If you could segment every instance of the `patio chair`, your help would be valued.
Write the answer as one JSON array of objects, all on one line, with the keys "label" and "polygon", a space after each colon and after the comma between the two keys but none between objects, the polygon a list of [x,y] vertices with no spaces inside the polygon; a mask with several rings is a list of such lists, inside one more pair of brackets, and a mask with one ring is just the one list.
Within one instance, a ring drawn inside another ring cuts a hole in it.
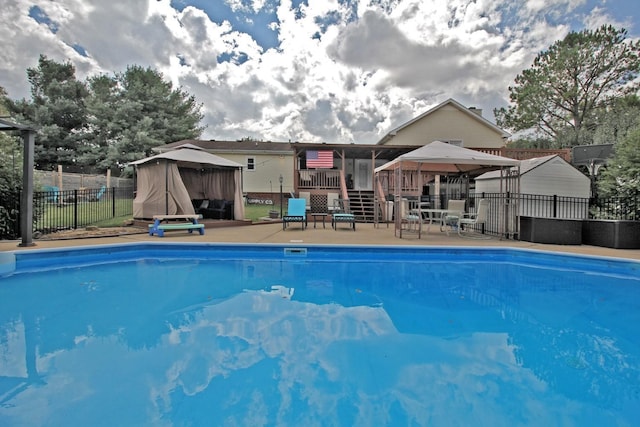
[{"label": "patio chair", "polygon": [[[490,237],[476,232],[475,227],[485,224],[488,218],[489,201],[486,199],[480,199],[476,213],[464,214],[457,219],[456,223],[458,230],[458,234],[460,237],[464,237],[480,239],[490,239]],[[469,230],[464,230],[465,225]]]},{"label": "patio chair", "polygon": [[305,200],[305,207],[306,211],[310,211],[311,209],[311,196],[310,192],[301,192],[303,191],[299,192],[299,197]]},{"label": "patio chair", "polygon": [[283,216],[282,221],[283,226],[283,230],[285,230],[288,224],[298,222],[300,222],[303,230],[305,229],[307,224],[306,209],[306,204],[305,199],[301,198],[289,198],[288,203],[287,214]]},{"label": "patio chair", "polygon": [[416,232],[420,232],[421,220],[418,212],[417,201],[406,199],[408,198],[401,198],[401,206],[402,224],[403,228],[407,231]]},{"label": "patio chair", "polygon": [[334,204],[334,208],[332,212],[332,229],[337,230],[338,223],[347,223],[354,232],[356,227],[355,222],[355,216],[351,213],[350,208],[350,204],[348,199],[336,199]]},{"label": "patio chair", "polygon": [[327,193],[327,211],[328,213],[332,213],[338,209],[339,209],[339,206],[336,206],[336,204],[339,199],[339,193],[333,193],[329,192],[331,193]]},{"label": "patio chair", "polygon": [[450,230],[457,227],[457,219],[463,216],[465,212],[466,201],[464,200],[450,199],[447,204],[447,211],[444,217],[441,222],[441,231],[445,230],[448,236]]}]

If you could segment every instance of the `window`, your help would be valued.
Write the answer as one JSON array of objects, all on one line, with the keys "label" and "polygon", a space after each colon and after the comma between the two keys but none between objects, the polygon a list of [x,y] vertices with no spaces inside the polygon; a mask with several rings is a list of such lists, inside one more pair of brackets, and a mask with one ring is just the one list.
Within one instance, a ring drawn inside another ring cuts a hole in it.
[{"label": "window", "polygon": [[249,158],[247,158],[247,170],[251,171],[254,170],[255,170],[255,159],[251,157]]}]

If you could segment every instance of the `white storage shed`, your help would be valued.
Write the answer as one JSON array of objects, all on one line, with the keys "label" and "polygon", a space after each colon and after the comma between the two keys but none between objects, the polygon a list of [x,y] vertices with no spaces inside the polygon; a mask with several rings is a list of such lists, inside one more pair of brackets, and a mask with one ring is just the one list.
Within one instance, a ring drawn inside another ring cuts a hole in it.
[{"label": "white storage shed", "polygon": [[[588,201],[591,189],[591,183],[589,178],[563,159],[557,155],[529,159],[521,161],[520,166],[520,216],[547,217],[574,219],[582,219],[587,218],[588,210]],[[500,193],[500,171],[491,171],[475,178],[475,193]]]}]

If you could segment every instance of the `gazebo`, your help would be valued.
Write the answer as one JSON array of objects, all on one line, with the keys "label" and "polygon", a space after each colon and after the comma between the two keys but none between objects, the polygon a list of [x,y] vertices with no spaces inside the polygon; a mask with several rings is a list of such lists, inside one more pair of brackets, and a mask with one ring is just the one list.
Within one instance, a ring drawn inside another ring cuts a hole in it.
[{"label": "gazebo", "polygon": [[195,214],[192,200],[221,198],[234,201],[234,219],[244,219],[244,211],[242,181],[242,165],[238,163],[209,153],[191,144],[185,144],[173,150],[129,163],[136,167],[137,192],[133,204],[134,219],[148,219],[157,214],[169,215],[180,214]]},{"label": "gazebo", "polygon": [[[400,203],[403,196],[403,173],[409,171],[417,173],[417,188],[422,188],[422,176],[424,172],[433,175],[478,175],[487,171],[499,169],[501,173],[501,179],[500,194],[505,191],[506,178],[511,177],[514,169],[516,178],[515,192],[517,192],[517,181],[519,174],[519,161],[514,159],[494,155],[453,145],[439,141],[435,141],[417,149],[404,154],[389,162],[375,169],[376,181],[381,173],[393,173],[393,182],[394,211],[399,212]],[[504,235],[509,234],[506,224],[517,224],[517,220],[513,220],[507,216],[517,216],[517,209],[511,209],[501,217],[500,232]],[[400,215],[395,215],[395,224],[396,230],[401,230],[402,224],[402,219]],[[503,200],[504,206],[508,201]]]}]

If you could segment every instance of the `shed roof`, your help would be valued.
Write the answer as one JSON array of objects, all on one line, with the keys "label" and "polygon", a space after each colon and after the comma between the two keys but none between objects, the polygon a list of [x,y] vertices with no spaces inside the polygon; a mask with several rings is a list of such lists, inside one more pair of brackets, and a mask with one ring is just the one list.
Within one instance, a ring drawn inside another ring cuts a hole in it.
[{"label": "shed roof", "polygon": [[[528,173],[542,165],[556,158],[557,158],[568,166],[574,168],[573,166],[564,160],[561,156],[557,155],[548,155],[550,156],[545,156],[523,160],[520,163],[520,175],[522,176]],[[500,178],[500,171],[491,171],[483,174],[475,178],[476,180],[491,179],[495,179]]]}]

